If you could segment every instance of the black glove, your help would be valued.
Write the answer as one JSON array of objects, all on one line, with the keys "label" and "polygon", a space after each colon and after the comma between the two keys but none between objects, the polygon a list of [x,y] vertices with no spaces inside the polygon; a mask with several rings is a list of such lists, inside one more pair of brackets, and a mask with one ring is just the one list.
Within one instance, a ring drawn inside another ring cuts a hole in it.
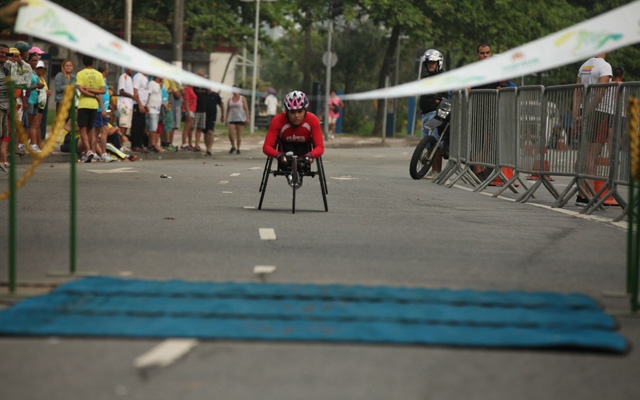
[{"label": "black glove", "polygon": [[280,163],[285,162],[286,164],[286,157],[284,153],[280,153],[275,157]]},{"label": "black glove", "polygon": [[313,161],[314,157],[310,154],[312,153],[306,153],[304,156],[307,160],[312,161]]}]

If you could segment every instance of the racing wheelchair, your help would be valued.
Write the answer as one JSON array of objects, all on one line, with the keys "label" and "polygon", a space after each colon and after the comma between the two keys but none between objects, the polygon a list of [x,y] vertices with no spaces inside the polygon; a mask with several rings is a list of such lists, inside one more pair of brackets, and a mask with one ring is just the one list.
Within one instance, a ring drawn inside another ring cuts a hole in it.
[{"label": "racing wheelchair", "polygon": [[[323,198],[325,212],[328,211],[327,196],[328,192],[322,159],[320,156],[314,160],[317,167],[317,171],[312,171],[311,166],[312,162],[303,156],[299,156],[296,154],[306,154],[312,145],[304,143],[304,152],[298,147],[290,145],[284,147],[286,159],[286,163],[276,160],[276,167],[273,166],[274,158],[267,157],[259,190],[261,194],[260,200],[258,208],[260,210],[262,206],[266,189],[270,175],[286,177],[288,185],[292,188],[292,213],[295,213],[296,201],[296,191],[302,186],[304,177],[309,177],[313,178],[318,175],[320,185]],[[277,146],[280,148],[281,144]]]}]

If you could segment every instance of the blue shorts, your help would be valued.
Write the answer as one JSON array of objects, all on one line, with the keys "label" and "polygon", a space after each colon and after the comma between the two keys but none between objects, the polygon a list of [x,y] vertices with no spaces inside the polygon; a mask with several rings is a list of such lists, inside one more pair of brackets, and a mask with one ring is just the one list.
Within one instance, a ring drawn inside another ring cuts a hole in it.
[{"label": "blue shorts", "polygon": [[109,119],[108,115],[107,117],[103,117],[101,112],[97,112],[96,115],[94,124],[94,128],[100,128],[106,126],[108,126]]}]

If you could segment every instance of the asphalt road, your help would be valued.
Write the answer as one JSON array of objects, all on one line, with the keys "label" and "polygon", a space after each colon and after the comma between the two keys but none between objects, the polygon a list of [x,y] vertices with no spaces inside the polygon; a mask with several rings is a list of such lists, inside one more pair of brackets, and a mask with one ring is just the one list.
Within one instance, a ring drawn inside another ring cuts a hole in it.
[{"label": "asphalt road", "polygon": [[[629,308],[626,300],[603,297],[602,291],[621,291],[625,286],[626,236],[624,225],[610,222],[621,210],[611,209],[597,212],[595,218],[581,218],[572,203],[561,210],[550,210],[551,198],[542,187],[527,204],[514,203],[512,193],[496,199],[459,185],[449,189],[426,180],[413,181],[407,172],[412,147],[330,149],[324,157],[329,193],[329,212],[324,212],[318,179],[307,179],[297,195],[297,214],[290,214],[291,191],[283,178],[270,179],[262,211],[257,209],[264,160],[257,147],[245,149],[240,157],[218,153],[212,158],[77,165],[78,188],[77,271],[149,279],[180,279],[202,281],[257,281],[252,269],[257,265],[277,266],[269,282],[323,283],[568,292],[581,292],[600,300],[608,311]],[[162,341],[70,338],[0,338],[0,399],[257,399],[463,399],[630,399],[640,397],[637,375],[640,359],[635,349],[623,356],[584,352],[394,346],[215,341],[201,342],[172,365],[142,371],[134,366],[134,359],[156,347]],[[44,163],[18,194],[18,282],[57,283],[67,279],[48,276],[52,272],[69,270],[69,163]],[[620,317],[620,332],[635,346],[640,337],[640,320]],[[7,281],[6,245],[0,248],[0,281]],[[278,240],[261,240],[260,228],[273,229]],[[0,225],[7,227],[8,207],[2,202]],[[7,243],[7,229],[0,230],[0,243]],[[7,176],[0,176],[0,189],[7,189]],[[20,286],[20,294],[31,290]]]}]

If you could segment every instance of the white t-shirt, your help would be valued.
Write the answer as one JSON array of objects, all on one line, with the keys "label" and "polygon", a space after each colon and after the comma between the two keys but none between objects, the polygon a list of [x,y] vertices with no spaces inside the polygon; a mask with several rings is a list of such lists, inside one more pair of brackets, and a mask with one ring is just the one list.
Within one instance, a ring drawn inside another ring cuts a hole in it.
[{"label": "white t-shirt", "polygon": [[[582,84],[586,84],[588,85],[600,83],[599,79],[604,76],[609,76],[608,82],[611,82],[612,72],[612,66],[602,58],[593,57],[588,60],[580,67],[578,75]],[[615,107],[615,88],[609,88],[596,109],[598,111],[613,114]]]},{"label": "white t-shirt", "polygon": [[578,75],[582,83],[587,85],[599,83],[599,78],[603,76],[610,76],[609,81],[611,80],[612,72],[612,68],[610,64],[601,58],[592,57],[588,60],[580,67]]},{"label": "white t-shirt", "polygon": [[[134,75],[133,80],[133,88],[138,90],[138,97],[143,106],[147,105],[149,94],[149,88],[148,90],[149,80],[143,73],[139,72]],[[135,100],[134,103],[135,105]]]},{"label": "white t-shirt", "polygon": [[118,81],[117,91],[118,101],[118,109],[123,108],[132,109],[134,102],[132,98],[123,96],[119,93],[122,88],[126,93],[133,95],[133,83],[131,77],[124,72],[120,77]]},{"label": "white t-shirt", "polygon": [[159,114],[162,104],[162,90],[161,85],[154,81],[150,81],[148,84],[149,93],[149,97],[148,104],[151,114]]},{"label": "white t-shirt", "polygon": [[265,99],[264,103],[266,106],[267,115],[271,115],[275,116],[277,113],[278,101],[275,95],[271,94],[269,94]]}]

